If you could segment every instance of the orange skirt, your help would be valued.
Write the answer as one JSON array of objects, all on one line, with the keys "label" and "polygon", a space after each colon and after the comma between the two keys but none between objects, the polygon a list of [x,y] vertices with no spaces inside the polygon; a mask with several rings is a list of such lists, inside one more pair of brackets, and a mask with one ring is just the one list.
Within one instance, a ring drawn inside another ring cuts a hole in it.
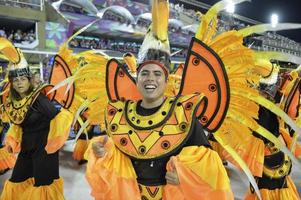
[{"label": "orange skirt", "polygon": [[5,183],[4,188],[1,195],[0,200],[64,200],[63,191],[63,182],[62,178],[55,180],[54,181],[51,185],[40,186],[38,187],[34,187],[34,178],[30,178],[25,181],[19,183],[15,183],[8,180]]},{"label": "orange skirt", "polygon": [[[278,189],[272,190],[264,189],[260,189],[260,193],[262,198],[262,200],[300,200],[300,197],[294,183],[293,182],[292,180],[288,175],[286,179],[287,183],[287,188]],[[253,193],[249,190],[245,197],[245,200],[259,200],[259,199],[256,194]]]}]

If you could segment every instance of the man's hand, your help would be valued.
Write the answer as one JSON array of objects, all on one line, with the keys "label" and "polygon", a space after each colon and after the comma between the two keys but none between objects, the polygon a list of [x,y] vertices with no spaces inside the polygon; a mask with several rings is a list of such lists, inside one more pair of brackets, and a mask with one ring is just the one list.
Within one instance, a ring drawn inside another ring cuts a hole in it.
[{"label": "man's hand", "polygon": [[167,183],[173,185],[179,185],[180,183],[178,175],[176,169],[172,160],[171,161],[172,171],[167,171],[166,175],[165,176]]},{"label": "man's hand", "polygon": [[92,149],[94,154],[97,158],[101,158],[104,157],[105,153],[106,155],[106,151],[104,147],[108,140],[108,136],[104,136],[104,140],[101,142],[96,142],[92,144]]}]

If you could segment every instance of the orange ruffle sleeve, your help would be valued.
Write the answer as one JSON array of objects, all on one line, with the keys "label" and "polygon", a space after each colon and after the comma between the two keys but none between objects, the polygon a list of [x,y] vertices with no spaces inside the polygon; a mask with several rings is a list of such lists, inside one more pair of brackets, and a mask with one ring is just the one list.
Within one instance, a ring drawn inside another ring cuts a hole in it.
[{"label": "orange ruffle sleeve", "polygon": [[62,108],[60,112],[51,120],[50,125],[50,129],[48,135],[48,139],[47,144],[45,148],[48,154],[54,153],[60,149],[68,138],[73,120],[73,114],[67,110]]},{"label": "orange ruffle sleeve", "polygon": [[203,147],[192,146],[183,148],[180,154],[171,158],[167,165],[167,170],[171,171],[175,169],[178,175],[180,183],[179,185],[172,185],[168,184],[164,187],[163,192],[163,200],[169,200],[167,199],[178,200],[200,200],[198,199],[207,200],[217,199],[222,200],[229,200],[234,199],[233,194],[230,187],[230,182],[225,169],[217,153],[209,148]]},{"label": "orange ruffle sleeve", "polygon": [[13,153],[17,153],[20,152],[21,148],[22,134],[22,128],[18,125],[12,124],[9,129],[6,136],[5,141],[5,145],[6,147],[10,147],[12,149]]},{"label": "orange ruffle sleeve", "polygon": [[86,177],[92,189],[91,194],[96,200],[139,200],[141,199],[135,172],[131,162],[130,158],[124,154],[115,146],[109,137],[105,147],[106,153],[104,157],[98,158],[95,156],[91,147],[93,143],[99,141],[103,141],[105,136],[101,136],[92,139],[86,152],[85,157],[88,161],[87,169],[86,173]]}]

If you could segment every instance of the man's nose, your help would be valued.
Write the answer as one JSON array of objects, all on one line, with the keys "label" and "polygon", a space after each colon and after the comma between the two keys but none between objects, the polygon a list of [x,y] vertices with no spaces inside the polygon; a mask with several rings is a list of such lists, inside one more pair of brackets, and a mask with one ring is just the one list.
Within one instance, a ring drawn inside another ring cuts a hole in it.
[{"label": "man's nose", "polygon": [[155,80],[155,75],[152,73],[150,73],[148,77],[148,80]]}]

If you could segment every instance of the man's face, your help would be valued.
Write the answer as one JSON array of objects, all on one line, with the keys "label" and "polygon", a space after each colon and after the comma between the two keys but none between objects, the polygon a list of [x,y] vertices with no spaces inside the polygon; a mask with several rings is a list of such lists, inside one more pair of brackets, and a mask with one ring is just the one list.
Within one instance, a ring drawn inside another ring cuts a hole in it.
[{"label": "man's face", "polygon": [[38,83],[41,81],[40,76],[40,74],[38,73],[34,75],[34,80],[37,84]]},{"label": "man's face", "polygon": [[155,64],[151,63],[146,65],[139,71],[137,79],[137,85],[138,89],[142,96],[144,101],[145,100],[151,102],[158,100],[158,99],[163,97],[167,82],[163,69],[159,66]]}]

